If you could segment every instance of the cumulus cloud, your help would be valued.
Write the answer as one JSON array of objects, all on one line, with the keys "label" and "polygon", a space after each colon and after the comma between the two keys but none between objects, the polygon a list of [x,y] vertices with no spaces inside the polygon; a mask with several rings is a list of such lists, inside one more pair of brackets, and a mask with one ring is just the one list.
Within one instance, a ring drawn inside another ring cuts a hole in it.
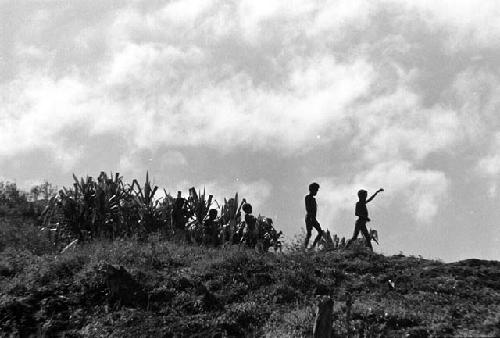
[{"label": "cumulus cloud", "polygon": [[[3,85],[3,102],[1,114],[5,126],[3,154],[10,155],[35,147],[48,147],[71,163],[70,159],[78,157],[79,151],[69,148],[63,156],[66,147],[60,145],[60,134],[70,133],[66,127],[78,125],[89,129],[89,135],[118,131],[132,141],[129,146],[140,148],[155,146],[203,145],[229,150],[235,147],[250,147],[256,150],[273,149],[288,152],[306,151],[317,135],[322,134],[321,142],[325,143],[345,134],[349,126],[346,117],[346,109],[367,91],[371,82],[373,69],[362,57],[344,63],[327,54],[304,57],[294,50],[281,57],[271,50],[256,48],[262,58],[268,53],[272,62],[282,62],[283,76],[279,87],[273,88],[255,82],[255,74],[238,68],[237,59],[213,60],[214,49],[239,42],[223,37],[214,41],[214,47],[207,47],[200,32],[192,27],[196,23],[211,31],[217,23],[202,15],[209,12],[225,11],[218,2],[207,2],[201,7],[195,1],[179,2],[170,2],[158,11],[144,13],[134,8],[122,8],[113,19],[114,23],[103,35],[108,37],[110,56],[96,58],[94,72],[99,71],[98,75],[88,76],[79,66],[61,77],[46,71],[20,72],[15,80]],[[291,8],[277,2],[276,12],[271,6],[258,7],[254,4],[246,3],[238,7],[244,12],[251,12],[252,23],[247,23],[244,15],[231,19],[225,16],[224,20],[237,20],[244,39],[246,29],[259,31],[256,26],[280,13],[291,20],[300,20],[298,16],[313,9],[312,5],[299,4],[290,11],[281,12],[280,8]],[[193,37],[181,41],[167,34],[171,23]],[[143,29],[138,33],[138,18],[145,19],[150,31]],[[89,28],[72,28],[78,36],[87,34]],[[45,30],[51,21],[46,20],[39,23]],[[93,44],[83,37],[76,39],[84,44]],[[14,135],[18,135],[22,142],[14,142]],[[156,37],[163,31],[165,36]]]},{"label": "cumulus cloud", "polygon": [[495,136],[494,140],[491,145],[490,154],[481,159],[478,163],[477,167],[480,172],[488,176],[496,177],[500,172],[500,153],[497,151],[500,147],[500,131]]},{"label": "cumulus cloud", "polygon": [[396,2],[410,12],[417,12],[426,21],[436,29],[444,29],[449,33],[448,46],[453,50],[458,49],[480,47],[498,47],[498,39],[500,35],[500,25],[498,18],[500,11],[498,4],[495,0],[489,0],[478,2],[471,0],[447,0],[441,1],[423,0],[425,1],[405,2]]},{"label": "cumulus cloud", "polygon": [[497,132],[495,136],[494,140],[491,144],[490,149],[487,155],[481,158],[477,163],[476,170],[482,177],[486,178],[487,185],[487,192],[489,197],[493,198],[497,197],[498,193],[498,187],[500,175],[500,132]]},{"label": "cumulus cloud", "polygon": [[[283,1],[227,3],[189,0],[170,2],[164,5],[99,6],[101,13],[84,27],[82,21],[65,22],[64,15],[80,9],[85,16],[91,8],[56,7],[57,20],[51,21],[49,12],[41,9],[28,13],[38,19],[39,30],[49,34],[48,41],[56,41],[51,34],[55,24],[69,25],[76,35],[65,37],[75,50],[92,49],[96,51],[92,76],[78,63],[63,78],[56,72],[38,72],[30,75],[30,66],[13,81],[4,86],[4,102],[2,116],[6,121],[5,140],[12,140],[12,134],[23,133],[22,142],[8,143],[2,151],[11,154],[37,145],[51,147],[60,154],[64,147],[57,147],[59,134],[69,125],[87,125],[91,134],[120,130],[138,148],[164,145],[179,146],[179,142],[194,146],[203,144],[227,150],[236,147],[283,150],[287,153],[307,151],[318,134],[323,144],[348,136],[352,125],[358,125],[362,135],[354,143],[364,143],[371,134],[366,157],[393,156],[401,150],[411,152],[417,160],[454,142],[449,132],[456,126],[455,116],[448,108],[439,106],[423,110],[415,94],[406,88],[394,88],[392,93],[376,98],[352,117],[353,104],[368,97],[375,80],[381,79],[365,54],[344,61],[316,42],[319,36],[343,38],[342,29],[350,31],[355,23],[362,30],[377,18],[383,3],[371,4],[361,1],[295,1],[291,3]],[[43,67],[48,52],[39,41],[27,40],[15,46],[32,52],[25,53]],[[238,58],[249,51],[259,63],[252,68],[244,68]],[[443,8],[427,4],[418,6],[418,10],[437,12],[435,19],[442,18]],[[259,65],[278,70],[282,74],[259,72]],[[411,16],[413,7],[401,6],[400,11]],[[316,52],[303,54],[306,47],[316,46]],[[100,36],[104,41],[96,39],[97,27],[105,29]],[[280,46],[279,50],[266,43],[268,38]],[[76,56],[70,53],[65,56],[67,61],[76,60]],[[29,28],[16,29],[22,37]],[[221,54],[229,46],[235,52]],[[70,149],[71,156],[78,156],[78,151]],[[36,127],[44,131],[34,137]],[[454,22],[446,17],[443,21],[450,25]],[[60,36],[56,44],[65,44]],[[8,117],[16,114],[17,122]],[[49,70],[57,66],[51,63]]]},{"label": "cumulus cloud", "polygon": [[500,128],[500,117],[497,112],[500,106],[500,76],[494,72],[489,71],[490,65],[483,67],[474,66],[469,67],[457,74],[446,96],[446,100],[454,102],[457,108],[462,126],[460,127],[465,133],[469,142],[476,144],[484,145],[484,141],[488,142],[495,141],[494,133]]},{"label": "cumulus cloud", "polygon": [[415,94],[403,89],[398,89],[396,92],[377,98],[357,112],[357,122],[358,130],[353,142],[355,146],[363,149],[363,155],[366,160],[378,163],[387,159],[395,159],[420,160],[426,157],[430,153],[449,150],[461,136],[457,132],[459,125],[459,119],[456,113],[452,110],[437,106],[429,109],[423,108]]}]

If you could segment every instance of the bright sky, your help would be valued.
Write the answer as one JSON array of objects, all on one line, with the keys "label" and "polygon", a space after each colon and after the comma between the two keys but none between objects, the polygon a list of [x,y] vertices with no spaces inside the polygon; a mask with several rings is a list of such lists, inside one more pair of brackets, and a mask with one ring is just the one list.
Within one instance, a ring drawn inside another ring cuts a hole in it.
[{"label": "bright sky", "polygon": [[290,238],[304,227],[304,196],[311,181],[320,182],[318,218],[323,227],[348,238],[353,233],[356,190],[363,188],[371,192],[382,186],[386,190],[369,205],[373,228],[378,228],[381,244],[376,250],[389,254],[402,252],[450,261],[471,257],[500,259],[500,113],[500,2],[495,0],[363,1],[264,0],[221,1],[201,0],[165,1],[141,0],[32,1],[0,0],[0,176],[26,187],[45,178],[59,186],[71,183],[71,174],[96,176],[102,170],[120,172],[127,181],[143,177],[148,169],[157,184],[171,192],[195,186],[214,192],[219,200],[238,191],[254,205],[254,211],[274,218],[276,223]]}]

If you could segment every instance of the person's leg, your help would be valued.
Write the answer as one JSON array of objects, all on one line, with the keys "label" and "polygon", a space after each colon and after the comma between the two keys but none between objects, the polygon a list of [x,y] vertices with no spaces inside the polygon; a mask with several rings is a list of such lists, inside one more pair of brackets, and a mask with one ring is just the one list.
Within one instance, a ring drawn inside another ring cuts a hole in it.
[{"label": "person's leg", "polygon": [[360,230],[360,226],[359,226],[361,221],[359,220],[358,219],[355,223],[355,229],[352,238],[347,241],[346,248],[348,248],[352,243],[352,242],[356,240],[359,234]]},{"label": "person's leg", "polygon": [[309,241],[312,234],[312,229],[309,229],[308,227],[305,240],[304,247],[307,248],[308,246]]},{"label": "person's leg", "polygon": [[307,249],[308,245],[312,232],[312,228],[313,228],[311,224],[310,225],[310,221],[306,218],[306,222],[305,220],[306,226],[306,232],[307,230],[304,246],[305,249],[306,247]]},{"label": "person's leg", "polygon": [[317,231],[317,235],[313,242],[312,248],[313,246],[313,249],[321,238],[323,234],[323,231],[320,226],[319,222],[315,221],[315,224],[314,222],[313,226],[316,230]]},{"label": "person's leg", "polygon": [[360,230],[365,238],[366,242],[366,245],[371,249],[369,250],[373,251],[373,248],[371,244],[371,238],[369,233],[366,227],[366,223],[365,225],[364,223]]}]

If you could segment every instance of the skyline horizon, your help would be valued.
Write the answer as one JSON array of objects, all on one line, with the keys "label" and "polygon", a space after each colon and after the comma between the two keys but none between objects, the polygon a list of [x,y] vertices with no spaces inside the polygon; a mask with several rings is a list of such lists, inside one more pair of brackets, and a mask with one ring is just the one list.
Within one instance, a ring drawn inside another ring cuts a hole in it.
[{"label": "skyline horizon", "polygon": [[[406,252],[402,249],[391,252],[384,252],[382,244],[377,244],[374,248],[376,253],[387,255],[392,255],[403,254],[409,256],[420,257],[427,259],[442,261],[446,263],[451,263],[473,258],[478,259],[486,259],[488,258],[474,257],[469,257],[465,256],[460,258],[451,258],[445,259],[442,257],[435,256],[431,257],[424,257],[421,253],[415,252]],[[155,199],[161,200],[164,196],[163,189],[166,189],[169,194],[174,198],[179,188],[185,198],[189,193],[189,188],[194,187],[197,191],[206,189],[206,186],[189,186],[181,187],[177,186],[174,190],[169,191],[167,187],[155,184],[155,177],[150,177],[150,180],[153,186],[158,186],[158,190]],[[283,235],[285,243],[291,243],[298,240],[303,240],[303,237],[297,238],[297,236],[305,236],[305,225],[294,227],[294,232],[290,233],[284,231]],[[322,227],[324,231],[329,230],[332,236],[335,234],[339,236],[339,238],[345,237],[346,241],[351,237],[354,230],[355,217],[353,211],[352,216],[352,229],[351,233],[341,234],[335,232],[335,229],[330,226]],[[247,199],[248,204],[253,202],[237,191],[226,196],[218,196],[214,195],[214,201],[211,208],[219,210],[219,207],[215,207],[215,200],[220,204],[225,198],[232,198],[238,192],[239,197]],[[74,173],[77,178],[88,177],[97,178],[101,172],[105,172],[107,174],[115,174],[119,172],[101,170],[92,175],[81,175]],[[44,179],[38,182],[41,183],[48,182],[57,188],[54,196],[57,195],[57,191],[63,188],[63,187],[72,189],[72,184],[60,185],[52,184],[54,183]],[[136,179],[142,184],[141,177],[132,177],[127,182],[127,178],[120,174],[124,183],[130,182],[134,179]],[[287,227],[275,222],[276,230],[285,230]],[[29,194],[28,186],[18,186],[18,189]],[[321,202],[321,182],[315,182],[320,184],[320,188],[318,192],[319,196],[315,196],[318,201]],[[13,181],[5,180],[1,177],[0,182],[9,182],[16,183]],[[384,234],[384,229],[374,228],[380,233]],[[357,196],[358,189],[351,194]],[[255,214],[261,215],[257,210],[253,213]],[[211,195],[211,191],[207,190],[206,193]],[[368,191],[369,195],[377,190],[373,190],[372,192]],[[321,219],[321,214],[319,214],[317,218]],[[303,219],[296,223],[303,223]],[[315,230],[313,230],[313,238],[315,235]],[[73,183],[73,178],[68,181]],[[262,214],[263,216],[270,217],[266,214]],[[383,243],[383,238],[378,240]],[[305,195],[300,197],[302,198],[309,193],[305,193]],[[354,201],[352,209],[354,210],[354,206],[355,202]],[[370,224],[368,224],[368,228],[371,229]],[[146,170],[147,174],[150,170]],[[143,177],[147,177],[145,173]],[[499,259],[491,259],[495,261]],[[305,213],[305,207],[303,211]]]}]

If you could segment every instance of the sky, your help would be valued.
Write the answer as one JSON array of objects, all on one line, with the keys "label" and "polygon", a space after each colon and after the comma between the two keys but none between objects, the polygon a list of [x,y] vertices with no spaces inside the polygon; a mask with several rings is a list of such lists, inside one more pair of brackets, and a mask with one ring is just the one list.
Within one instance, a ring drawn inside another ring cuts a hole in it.
[{"label": "sky", "polygon": [[254,213],[270,216],[289,239],[304,230],[304,198],[312,181],[319,182],[318,219],[323,228],[346,237],[352,236],[357,191],[362,188],[372,192],[383,186],[385,190],[368,205],[373,228],[379,231],[380,243],[374,250],[387,254],[400,253],[450,261],[468,258],[500,259],[500,12],[500,2],[495,0],[383,1],[331,0],[243,0],[239,1],[197,0],[166,1],[148,0],[22,1],[0,0],[0,178],[27,187],[45,179],[59,186],[71,184],[72,174],[97,176],[101,170],[121,173],[125,180],[144,179],[147,169],[157,185],[173,193],[195,186],[213,193],[219,202],[237,192],[254,205]]}]

